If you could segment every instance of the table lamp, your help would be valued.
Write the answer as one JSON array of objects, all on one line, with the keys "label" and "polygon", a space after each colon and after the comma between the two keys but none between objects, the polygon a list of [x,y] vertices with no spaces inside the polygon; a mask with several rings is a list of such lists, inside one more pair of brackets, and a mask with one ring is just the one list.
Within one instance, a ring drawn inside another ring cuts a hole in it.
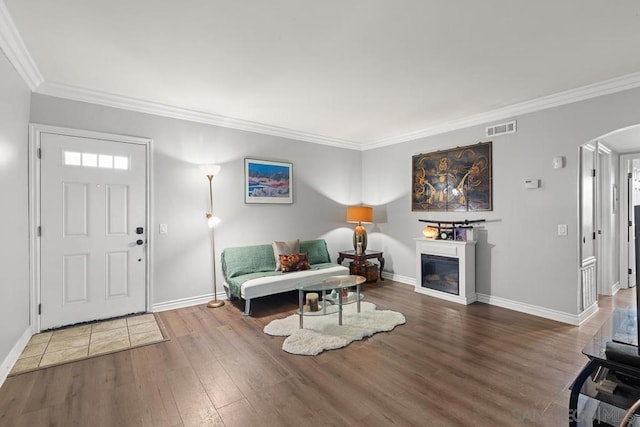
[{"label": "table lamp", "polygon": [[367,235],[366,230],[362,225],[362,223],[372,223],[373,210],[372,207],[364,206],[347,206],[346,221],[349,223],[357,223],[357,225],[354,229],[353,242],[355,252],[359,255],[365,253],[367,244]]}]

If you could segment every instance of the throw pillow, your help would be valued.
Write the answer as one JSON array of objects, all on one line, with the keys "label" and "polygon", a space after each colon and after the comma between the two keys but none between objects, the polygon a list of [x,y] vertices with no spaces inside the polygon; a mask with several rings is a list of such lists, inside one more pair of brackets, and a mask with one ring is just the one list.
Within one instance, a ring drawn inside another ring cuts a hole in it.
[{"label": "throw pillow", "polygon": [[307,253],[297,253],[299,254],[280,255],[279,259],[281,266],[281,270],[286,273],[287,272],[292,272],[297,271],[306,270],[310,269]]},{"label": "throw pillow", "polygon": [[293,240],[291,241],[274,241],[272,244],[276,266],[275,270],[277,271],[281,270],[280,259],[280,255],[296,254],[300,252],[300,244],[299,240]]}]

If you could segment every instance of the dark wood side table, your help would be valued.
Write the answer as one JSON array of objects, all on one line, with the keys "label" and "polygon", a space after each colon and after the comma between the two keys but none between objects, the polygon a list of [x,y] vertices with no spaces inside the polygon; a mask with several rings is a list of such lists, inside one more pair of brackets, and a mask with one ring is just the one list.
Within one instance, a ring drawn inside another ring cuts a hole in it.
[{"label": "dark wood side table", "polygon": [[338,265],[342,263],[344,259],[352,259],[357,264],[364,265],[367,259],[377,259],[379,263],[379,276],[380,280],[385,280],[382,276],[383,269],[385,261],[383,256],[383,252],[379,251],[367,251],[361,255],[357,255],[354,250],[349,250],[347,251],[340,251],[337,261]]}]

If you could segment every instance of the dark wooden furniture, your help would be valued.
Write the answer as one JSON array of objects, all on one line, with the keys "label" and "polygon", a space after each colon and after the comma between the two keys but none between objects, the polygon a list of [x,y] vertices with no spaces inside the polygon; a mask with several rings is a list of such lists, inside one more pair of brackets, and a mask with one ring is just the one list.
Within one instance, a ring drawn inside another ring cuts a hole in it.
[{"label": "dark wooden furniture", "polygon": [[[618,425],[623,415],[640,397],[640,359],[635,346],[620,344],[622,342],[633,342],[636,337],[636,311],[629,309],[616,309],[588,344],[583,348],[582,353],[590,359],[572,383],[569,405],[569,426],[587,425]],[[614,388],[613,393],[602,389],[605,384]],[[614,350],[621,348],[628,350],[625,362],[625,354]],[[578,404],[581,397],[586,400],[582,404]]]},{"label": "dark wooden furniture", "polygon": [[385,280],[382,276],[385,261],[383,256],[383,252],[379,251],[367,251],[363,254],[359,255],[355,253],[355,250],[348,250],[339,252],[339,256],[336,263],[341,264],[345,259],[349,259],[353,260],[353,268],[357,270],[362,268],[366,266],[366,260],[371,259],[377,259],[379,264],[379,273],[380,280]]}]

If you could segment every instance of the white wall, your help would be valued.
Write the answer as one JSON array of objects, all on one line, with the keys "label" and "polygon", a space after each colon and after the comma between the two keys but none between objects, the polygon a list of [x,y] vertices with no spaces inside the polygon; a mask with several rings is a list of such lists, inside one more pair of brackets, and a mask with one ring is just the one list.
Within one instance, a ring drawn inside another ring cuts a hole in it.
[{"label": "white wall", "polygon": [[[0,288],[2,292],[0,299],[0,363],[6,360],[14,347],[29,326],[28,204],[28,177],[27,173],[28,151],[28,142],[27,138],[30,102],[30,91],[0,49],[0,194],[2,198],[0,229],[1,242],[0,247]],[[7,372],[0,372],[0,378],[5,378],[1,375]]]},{"label": "white wall", "polygon": [[[208,181],[201,173],[197,165],[205,163],[220,163],[223,169],[214,180],[214,212],[222,221],[216,228],[218,291],[222,290],[222,274],[219,264],[219,255],[224,247],[266,243],[276,240],[326,238],[332,259],[337,259],[338,251],[350,247],[352,232],[345,220],[345,204],[360,203],[361,152],[161,117],[34,94],[32,98],[31,121],[36,123],[153,138],[153,189],[152,204],[154,220],[151,237],[154,250],[153,303],[158,304],[212,293],[210,243],[205,217],[209,204]],[[294,205],[245,205],[243,197],[244,157],[293,162],[294,186]],[[158,235],[159,223],[168,223],[169,234]]]},{"label": "white wall", "polygon": [[[490,221],[482,229],[477,248],[477,292],[491,296],[573,315],[578,314],[578,236],[577,208],[578,170],[578,146],[616,129],[640,123],[640,88],[516,117],[518,133],[493,138],[493,211],[465,213],[429,213],[411,212],[411,155],[467,145],[488,140],[484,136],[485,126],[478,126],[363,152],[363,202],[381,206],[377,210],[384,213],[384,222],[377,225],[379,232],[371,240],[384,251],[388,269],[400,277],[415,281],[414,248],[413,238],[420,236],[424,224],[417,222],[422,218],[455,220],[484,218]],[[560,155],[567,157],[566,168],[553,170],[552,158]],[[523,187],[525,179],[541,179],[541,189],[528,190]],[[567,237],[556,236],[559,223],[568,224],[569,233]]]}]

